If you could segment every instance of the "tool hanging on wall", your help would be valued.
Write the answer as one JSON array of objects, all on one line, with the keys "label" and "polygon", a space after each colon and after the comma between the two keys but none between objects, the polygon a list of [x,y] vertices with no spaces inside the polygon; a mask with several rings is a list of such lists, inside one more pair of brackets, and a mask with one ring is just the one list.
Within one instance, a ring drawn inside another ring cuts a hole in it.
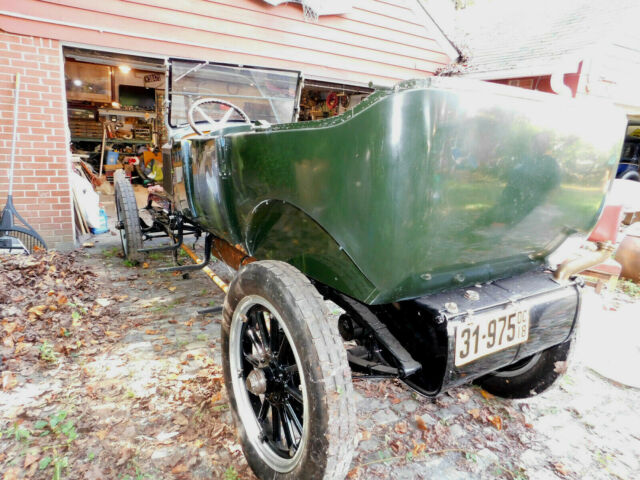
[{"label": "tool hanging on wall", "polygon": [[[16,210],[12,201],[15,158],[15,150],[17,138],[18,111],[19,103],[20,75],[16,73],[16,81],[13,120],[12,139],[10,159],[9,182],[8,196],[2,214],[0,222],[0,253],[32,253],[36,248],[46,249],[46,244],[42,238],[22,217]],[[24,226],[15,225],[14,217],[18,219]]]}]

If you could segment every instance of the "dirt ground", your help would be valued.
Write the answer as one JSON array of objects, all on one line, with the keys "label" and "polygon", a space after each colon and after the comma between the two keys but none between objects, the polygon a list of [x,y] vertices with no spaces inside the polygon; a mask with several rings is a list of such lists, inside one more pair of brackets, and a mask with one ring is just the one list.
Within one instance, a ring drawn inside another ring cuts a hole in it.
[{"label": "dirt ground", "polygon": [[[47,255],[27,258],[20,268],[0,268],[0,353],[4,359],[0,397],[0,471],[5,479],[253,479],[235,438],[220,369],[219,315],[198,315],[196,310],[223,302],[223,295],[202,272],[185,279],[178,275],[157,273],[153,269],[169,263],[169,256],[154,254],[144,266],[130,267],[119,257],[119,238],[108,233],[94,238],[95,246],[67,255]],[[587,291],[582,317],[582,325],[571,365],[554,388],[533,399],[512,401],[495,398],[475,387],[460,387],[433,399],[420,397],[396,380],[355,379],[358,410],[359,441],[349,478],[354,479],[609,479],[640,479],[640,391],[608,378],[632,384],[637,380],[640,361],[640,304],[624,293],[605,300]],[[214,268],[223,278],[230,279],[233,272],[219,263]]]}]

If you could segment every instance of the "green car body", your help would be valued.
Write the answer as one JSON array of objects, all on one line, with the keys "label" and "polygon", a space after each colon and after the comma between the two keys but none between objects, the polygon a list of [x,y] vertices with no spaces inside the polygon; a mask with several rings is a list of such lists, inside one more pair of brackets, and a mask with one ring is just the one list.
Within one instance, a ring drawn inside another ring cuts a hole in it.
[{"label": "green car body", "polygon": [[570,234],[590,232],[598,219],[620,155],[626,119],[620,111],[598,102],[569,99],[492,84],[440,78],[403,82],[390,91],[378,91],[351,110],[331,119],[266,126],[231,126],[212,135],[181,137],[186,131],[176,131],[171,146],[172,183],[164,187],[172,189],[178,208],[193,222],[233,244],[240,244],[254,258],[285,260],[315,280],[368,304],[390,303],[456,287],[476,284],[521,273],[538,267]]}]

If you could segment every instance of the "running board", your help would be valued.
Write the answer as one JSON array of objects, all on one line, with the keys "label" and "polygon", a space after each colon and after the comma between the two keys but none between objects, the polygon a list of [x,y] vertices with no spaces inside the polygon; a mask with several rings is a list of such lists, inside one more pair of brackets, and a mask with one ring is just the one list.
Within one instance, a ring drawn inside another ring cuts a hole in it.
[{"label": "running board", "polygon": [[158,272],[172,272],[179,271],[184,272],[201,270],[207,266],[210,260],[213,239],[213,235],[207,234],[205,238],[204,253],[204,257],[201,263],[189,265],[181,265],[170,267],[163,267],[156,270]]}]

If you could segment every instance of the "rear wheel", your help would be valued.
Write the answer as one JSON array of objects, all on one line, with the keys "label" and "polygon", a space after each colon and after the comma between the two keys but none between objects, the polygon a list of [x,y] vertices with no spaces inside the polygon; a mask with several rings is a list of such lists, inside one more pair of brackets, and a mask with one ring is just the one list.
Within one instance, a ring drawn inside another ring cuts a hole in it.
[{"label": "rear wheel", "polygon": [[627,180],[640,181],[640,173],[636,171],[629,171],[624,174],[621,178]]},{"label": "rear wheel", "polygon": [[122,170],[118,170],[114,175],[115,195],[116,210],[118,223],[117,227],[120,233],[121,244],[125,258],[131,262],[138,263],[142,258],[142,254],[137,251],[142,248],[142,234],[137,204],[133,188],[129,180],[127,179]]},{"label": "rear wheel", "polygon": [[567,362],[571,347],[571,340],[520,360],[513,364],[480,378],[475,382],[489,393],[506,398],[527,398],[541,393],[550,387],[566,369],[566,364],[557,362]]},{"label": "rear wheel", "polygon": [[222,334],[224,375],[232,411],[247,461],[260,479],[343,479],[348,472],[355,444],[355,409],[351,376],[344,348],[336,326],[330,319],[322,298],[304,275],[288,264],[276,261],[253,262],[242,269],[231,285],[225,301]]}]

